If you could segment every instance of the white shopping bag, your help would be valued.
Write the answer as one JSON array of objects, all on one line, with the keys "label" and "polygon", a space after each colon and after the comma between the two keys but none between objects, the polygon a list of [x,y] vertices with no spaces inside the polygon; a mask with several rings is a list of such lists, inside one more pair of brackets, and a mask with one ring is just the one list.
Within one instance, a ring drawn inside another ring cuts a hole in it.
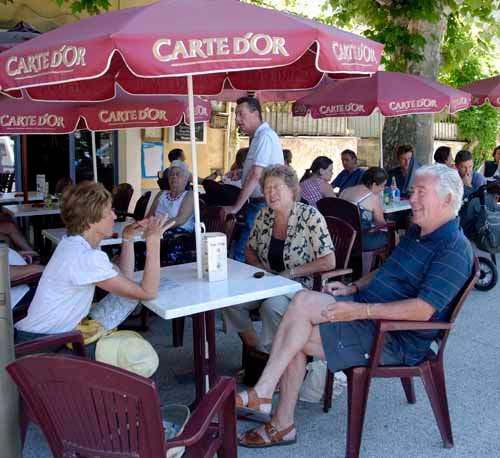
[{"label": "white shopping bag", "polygon": [[[316,403],[322,401],[325,385],[327,369],[326,362],[319,360],[315,360],[307,365],[308,372],[300,390],[299,399],[303,401]],[[334,375],[334,384],[332,394],[332,399],[340,395],[347,384],[346,375],[342,372],[336,372]]]}]

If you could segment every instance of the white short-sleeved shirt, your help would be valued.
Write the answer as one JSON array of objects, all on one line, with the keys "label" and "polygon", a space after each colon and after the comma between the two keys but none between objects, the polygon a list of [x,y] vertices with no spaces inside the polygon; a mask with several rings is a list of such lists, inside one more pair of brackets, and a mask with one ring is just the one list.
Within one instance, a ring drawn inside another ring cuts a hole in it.
[{"label": "white short-sleeved shirt", "polygon": [[[270,165],[277,164],[284,164],[283,150],[278,136],[274,130],[269,126],[267,122],[263,122],[256,130],[252,139],[246,159],[244,163],[242,177],[242,183],[244,184],[253,166],[259,166],[264,168]],[[255,198],[264,197],[259,183],[253,191],[250,197]]]},{"label": "white short-sleeved shirt", "polygon": [[99,249],[95,249],[81,236],[67,236],[61,240],[44,270],[26,318],[15,324],[17,329],[28,332],[48,334],[56,334],[73,330],[89,312],[94,294],[96,283],[115,277],[118,273],[106,254]]},{"label": "white short-sleeved shirt", "polygon": [[[23,297],[29,290],[29,286],[25,285],[19,285],[11,288],[11,308],[14,308]],[[8,262],[10,266],[22,266],[27,264],[23,257],[13,249],[9,248],[8,257]]]}]

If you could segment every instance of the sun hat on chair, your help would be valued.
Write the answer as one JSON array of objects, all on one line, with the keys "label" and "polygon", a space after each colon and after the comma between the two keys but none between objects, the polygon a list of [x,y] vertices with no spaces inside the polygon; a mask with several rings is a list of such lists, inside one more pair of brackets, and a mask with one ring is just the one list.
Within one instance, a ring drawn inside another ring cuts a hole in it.
[{"label": "sun hat on chair", "polygon": [[157,370],[159,363],[159,359],[158,355],[150,343],[143,338],[140,334],[132,331],[118,331],[102,338],[97,342],[96,351],[96,360],[102,362],[127,370],[144,377],[150,377]]}]

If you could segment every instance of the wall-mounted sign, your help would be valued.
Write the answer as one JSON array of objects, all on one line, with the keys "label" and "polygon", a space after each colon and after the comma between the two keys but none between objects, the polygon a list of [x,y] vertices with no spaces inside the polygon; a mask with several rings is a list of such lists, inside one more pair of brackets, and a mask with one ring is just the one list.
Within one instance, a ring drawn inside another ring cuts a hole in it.
[{"label": "wall-mounted sign", "polygon": [[142,143],[142,178],[157,178],[157,172],[163,170],[163,158],[164,146],[163,142],[150,142],[146,141]]},{"label": "wall-mounted sign", "polygon": [[[172,143],[190,143],[190,134],[189,125],[183,122],[174,127],[170,128],[171,132],[170,141]],[[206,127],[204,122],[196,122],[195,125],[195,133],[196,143],[206,143]]]}]

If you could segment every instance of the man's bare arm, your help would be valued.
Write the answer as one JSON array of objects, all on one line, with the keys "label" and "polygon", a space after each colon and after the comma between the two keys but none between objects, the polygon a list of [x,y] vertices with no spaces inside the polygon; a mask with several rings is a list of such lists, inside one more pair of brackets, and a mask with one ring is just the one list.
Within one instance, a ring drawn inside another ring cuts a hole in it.
[{"label": "man's bare arm", "polygon": [[341,301],[330,304],[325,310],[325,316],[331,321],[348,321],[368,319],[400,320],[413,321],[428,321],[436,311],[434,307],[425,301],[419,298],[413,298],[400,301],[385,303],[375,303],[369,304],[346,301]]},{"label": "man's bare arm", "polygon": [[232,206],[226,207],[226,211],[229,213],[234,214],[238,213],[243,206],[250,197],[253,192],[255,188],[258,184],[263,171],[263,167],[259,166],[253,166],[250,172],[245,181],[244,185],[239,194],[236,203]]}]

